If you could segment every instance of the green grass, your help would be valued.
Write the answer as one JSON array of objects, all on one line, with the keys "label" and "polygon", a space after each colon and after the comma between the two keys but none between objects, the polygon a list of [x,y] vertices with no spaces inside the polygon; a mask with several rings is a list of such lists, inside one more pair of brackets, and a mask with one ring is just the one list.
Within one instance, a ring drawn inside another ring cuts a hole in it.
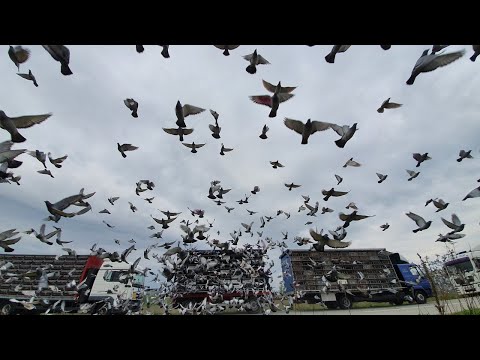
[{"label": "green grass", "polygon": [[451,315],[480,315],[480,309],[470,309],[472,310],[466,309],[468,310],[465,310],[457,312],[450,314]]}]

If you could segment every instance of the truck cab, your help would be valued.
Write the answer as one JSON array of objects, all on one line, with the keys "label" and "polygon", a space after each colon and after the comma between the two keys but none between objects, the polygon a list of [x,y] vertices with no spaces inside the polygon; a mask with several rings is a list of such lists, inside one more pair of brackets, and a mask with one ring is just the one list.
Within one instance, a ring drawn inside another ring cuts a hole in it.
[{"label": "truck cab", "polygon": [[426,303],[428,297],[433,296],[431,284],[430,283],[421,269],[415,264],[411,263],[405,264],[395,264],[394,267],[400,280],[404,280],[406,288],[410,291],[406,291],[407,294],[410,293],[412,297],[418,304],[422,304]]},{"label": "truck cab", "polygon": [[475,249],[472,251],[464,251],[456,254],[448,261],[443,263],[450,280],[458,295],[463,296],[480,294],[480,249]]},{"label": "truck cab", "polygon": [[130,265],[125,263],[112,262],[107,259],[105,259],[96,276],[88,296],[88,303],[103,301],[108,301],[112,303],[116,301],[124,301],[128,303],[128,309],[135,312],[140,310],[144,293],[144,284],[145,278],[142,272],[137,270],[132,275],[130,272]]}]

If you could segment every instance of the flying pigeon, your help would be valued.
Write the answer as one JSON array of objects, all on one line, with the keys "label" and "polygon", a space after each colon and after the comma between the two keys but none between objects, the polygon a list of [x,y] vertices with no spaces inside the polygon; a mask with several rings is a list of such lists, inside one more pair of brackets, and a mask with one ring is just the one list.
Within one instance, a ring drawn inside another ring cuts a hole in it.
[{"label": "flying pigeon", "polygon": [[279,106],[279,104],[288,100],[294,96],[291,92],[297,87],[282,87],[280,81],[277,86],[276,86],[262,79],[264,87],[269,91],[274,94],[272,96],[266,95],[250,96],[250,99],[254,102],[258,104],[267,106],[271,108],[269,115],[270,118],[276,117]]},{"label": "flying pigeon", "polygon": [[384,111],[384,109],[391,109],[398,108],[402,106],[402,104],[391,102],[390,103],[390,98],[389,98],[383,102],[381,106],[377,110],[378,113],[383,113]]},{"label": "flying pigeon", "polygon": [[139,148],[130,144],[125,144],[119,145],[121,144],[117,143],[117,148],[118,150],[121,154],[123,158],[126,158],[128,156],[124,153],[128,151],[133,151],[138,149]]},{"label": "flying pigeon", "polygon": [[354,123],[350,128],[348,125],[340,126],[335,124],[331,124],[330,126],[337,134],[341,136],[341,138],[340,139],[335,141],[335,143],[339,148],[343,148],[346,144],[353,136],[358,129],[357,128],[357,123]]},{"label": "flying pigeon", "polygon": [[229,56],[230,55],[229,50],[233,50],[239,47],[241,45],[214,45],[215,47],[219,49],[224,50],[223,53],[225,56]]},{"label": "flying pigeon", "polygon": [[333,196],[334,197],[344,196],[345,195],[349,192],[335,191],[334,188],[329,189],[331,190],[322,190],[322,194],[326,197],[323,198],[324,201],[328,201],[329,198]]},{"label": "flying pigeon", "polygon": [[334,212],[334,210],[327,207],[322,207],[322,214],[324,214],[328,212]]},{"label": "flying pigeon", "polygon": [[106,209],[103,210],[98,213],[111,214],[107,209]]},{"label": "flying pigeon", "polygon": [[20,64],[24,63],[29,59],[30,55],[30,50],[21,46],[10,46],[9,49],[8,54],[10,58],[17,68],[19,71]]},{"label": "flying pigeon", "polygon": [[421,154],[419,153],[413,153],[413,157],[417,162],[416,168],[420,166],[422,162],[429,160],[431,160],[431,157],[428,156],[428,153]]},{"label": "flying pigeon", "polygon": [[298,120],[291,119],[289,118],[285,118],[284,121],[285,126],[290,129],[301,135],[302,135],[302,139],[301,144],[308,144],[308,140],[310,136],[318,131],[324,131],[332,127],[333,124],[324,122],[307,120],[305,124]]},{"label": "flying pigeon", "polygon": [[11,118],[6,115],[5,112],[0,110],[0,128],[4,129],[10,133],[12,142],[19,143],[26,141],[26,138],[19,133],[17,129],[28,128],[41,123],[47,119],[52,115],[51,113],[39,115],[31,115],[16,117]]},{"label": "flying pigeon", "polygon": [[61,157],[55,159],[51,157],[51,153],[49,151],[48,153],[48,158],[50,162],[51,163],[57,168],[62,168],[62,164],[68,157],[68,155]]},{"label": "flying pigeon", "polygon": [[175,111],[177,119],[176,124],[177,126],[185,128],[186,126],[185,122],[185,118],[191,115],[196,115],[201,113],[206,110],[192,105],[186,104],[182,106],[182,105],[179,100],[177,103],[175,107]]},{"label": "flying pigeon", "polygon": [[110,197],[112,198],[108,198],[108,202],[109,201],[111,205],[114,205],[114,202],[118,200],[120,198],[118,197]]},{"label": "flying pigeon", "polygon": [[477,188],[476,188],[466,195],[462,200],[463,201],[467,200],[465,199],[480,197],[480,187],[479,187]]},{"label": "flying pigeon", "polygon": [[379,178],[378,182],[379,184],[386,180],[386,179],[388,176],[389,175],[385,175],[378,173],[376,173],[377,177]]},{"label": "flying pigeon", "polygon": [[348,166],[356,167],[360,167],[361,165],[361,164],[353,160],[353,158],[349,159],[343,166],[345,169]]},{"label": "flying pigeon", "polygon": [[351,221],[357,221],[365,219],[374,216],[358,215],[356,210],[351,213],[352,214],[348,214],[340,213],[339,216],[340,220],[344,221],[346,223],[343,225],[343,229],[344,228],[348,227]]},{"label": "flying pigeon", "polygon": [[474,53],[470,58],[471,61],[474,62],[475,62],[476,59],[480,53],[480,45],[472,45],[472,50],[473,48]]},{"label": "flying pigeon", "polygon": [[410,181],[417,177],[420,173],[421,172],[417,172],[410,170],[406,170],[410,177],[409,177],[408,181]]},{"label": "flying pigeon", "polygon": [[131,98],[128,98],[124,100],[124,104],[130,109],[132,113],[131,112],[132,117],[137,118],[138,118],[138,112],[137,114],[138,108],[138,102]]},{"label": "flying pigeon", "polygon": [[425,219],[414,213],[410,212],[405,214],[407,215],[407,216],[414,221],[415,221],[418,227],[418,228],[412,231],[415,233],[428,229],[432,223],[432,221],[430,221],[426,222]]},{"label": "flying pigeon", "polygon": [[388,230],[387,229],[391,226],[387,223],[380,226],[381,229],[382,227],[382,231]]},{"label": "flying pigeon", "polygon": [[197,153],[197,150],[195,149],[203,147],[206,144],[195,144],[193,141],[192,144],[185,143],[181,143],[185,146],[192,149],[191,152],[193,153]]},{"label": "flying pigeon", "polygon": [[354,202],[350,202],[346,207],[346,209],[352,208],[350,209],[358,210],[358,208]]},{"label": "flying pigeon", "polygon": [[28,74],[22,73],[18,73],[16,74],[23,78],[33,82],[34,86],[38,87],[39,86],[34,75],[33,74],[31,70],[30,69]]},{"label": "flying pigeon", "polygon": [[465,54],[465,50],[463,50],[445,54],[432,54],[428,55],[428,49],[423,51],[423,53],[416,63],[413,69],[410,78],[405,82],[409,85],[412,85],[417,77],[420,73],[433,71],[440,67],[445,66],[459,59]]},{"label": "flying pigeon", "polygon": [[277,161],[272,162],[271,160],[270,163],[272,166],[272,168],[277,169],[279,167],[284,167],[284,165],[283,165]]},{"label": "flying pigeon", "polygon": [[214,118],[215,120],[215,125],[211,124],[209,124],[209,128],[212,133],[211,136],[217,139],[221,138],[220,137],[221,127],[219,127],[218,123],[218,119],[219,115],[216,111],[210,110],[210,112]]},{"label": "flying pigeon", "polygon": [[474,157],[471,155],[471,151],[473,150],[466,151],[464,150],[460,150],[459,155],[459,159],[458,157],[457,162],[461,162],[461,161],[466,158],[471,159]]},{"label": "flying pigeon", "polygon": [[229,152],[233,150],[233,148],[228,148],[224,147],[223,142],[221,145],[220,155],[223,155],[221,156],[225,155],[225,152]]},{"label": "flying pigeon", "polygon": [[335,174],[335,177],[338,182],[337,185],[339,185],[343,180],[343,178],[338,175]]},{"label": "flying pigeon", "polygon": [[348,49],[351,45],[334,45],[330,53],[325,56],[325,60],[329,63],[334,63],[335,61],[335,57],[337,53],[341,53],[347,51]]},{"label": "flying pigeon", "polygon": [[450,222],[446,220],[443,218],[441,218],[442,222],[448,227],[454,230],[449,234],[458,233],[464,230],[465,224],[462,224],[459,218],[456,214],[452,214],[452,222]]},{"label": "flying pigeon", "polygon": [[262,139],[266,139],[268,138],[267,135],[266,135],[269,129],[269,127],[265,124],[262,129],[262,132],[260,136],[258,137]]},{"label": "flying pigeon", "polygon": [[255,51],[251,54],[247,55],[243,57],[245,60],[249,61],[249,66],[247,66],[246,71],[250,74],[255,74],[257,70],[255,66],[262,64],[270,64],[267,60],[257,53],[257,49],[255,49]]},{"label": "flying pigeon", "polygon": [[169,46],[171,45],[158,45],[162,47],[162,50],[161,55],[165,58],[170,58],[169,50]]},{"label": "flying pigeon", "polygon": [[284,184],[289,190],[290,192],[293,188],[297,188],[301,186],[302,185],[297,185],[293,183],[289,184]]},{"label": "flying pigeon", "polygon": [[191,135],[189,134],[193,133],[194,129],[189,129],[180,127],[176,129],[174,128],[162,128],[165,132],[172,135],[179,136],[179,140],[182,141],[184,141],[184,136]]},{"label": "flying pigeon", "polygon": [[61,73],[66,76],[72,74],[70,67],[69,69],[70,55],[70,51],[66,46],[62,45],[42,45],[45,50],[51,55],[53,59],[61,63]]}]

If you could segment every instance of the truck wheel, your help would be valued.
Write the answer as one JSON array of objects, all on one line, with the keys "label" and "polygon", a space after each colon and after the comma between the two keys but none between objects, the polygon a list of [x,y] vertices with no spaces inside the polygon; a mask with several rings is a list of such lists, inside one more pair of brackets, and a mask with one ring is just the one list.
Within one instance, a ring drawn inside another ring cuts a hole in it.
[{"label": "truck wheel", "polygon": [[14,312],[14,308],[12,304],[8,303],[5,303],[1,305],[0,311],[1,315],[12,315],[16,312]]},{"label": "truck wheel", "polygon": [[422,291],[416,291],[414,295],[414,298],[418,305],[419,304],[425,304],[427,302],[427,298],[424,292]]},{"label": "truck wheel", "polygon": [[325,302],[325,304],[328,309],[333,309],[331,310],[337,309],[338,305],[337,302],[332,301],[329,301]]},{"label": "truck wheel", "polygon": [[340,309],[351,309],[353,304],[352,300],[347,296],[343,295],[339,295],[337,299],[338,307],[339,305]]}]

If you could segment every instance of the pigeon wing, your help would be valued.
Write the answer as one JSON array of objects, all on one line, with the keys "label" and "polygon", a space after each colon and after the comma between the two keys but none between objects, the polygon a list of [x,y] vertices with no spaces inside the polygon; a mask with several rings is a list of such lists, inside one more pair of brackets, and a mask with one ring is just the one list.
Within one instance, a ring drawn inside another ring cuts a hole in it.
[{"label": "pigeon wing", "polygon": [[28,128],[41,123],[53,115],[50,113],[46,114],[38,115],[30,115],[12,118],[11,119],[14,123],[17,128]]}]

